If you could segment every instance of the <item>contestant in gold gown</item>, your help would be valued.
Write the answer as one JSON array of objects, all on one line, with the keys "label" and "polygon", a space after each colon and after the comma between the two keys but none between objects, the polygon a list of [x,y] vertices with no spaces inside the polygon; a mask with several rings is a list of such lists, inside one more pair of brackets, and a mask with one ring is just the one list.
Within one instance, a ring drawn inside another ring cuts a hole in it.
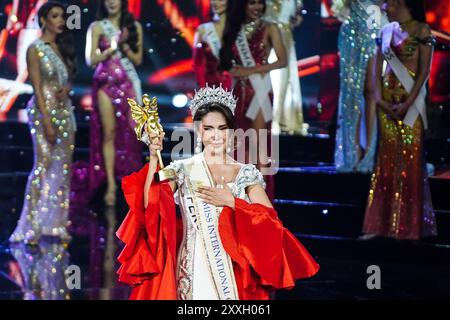
[{"label": "contestant in gold gown", "polygon": [[390,47],[415,81],[415,85],[410,94],[403,86],[389,63],[383,76],[382,71],[383,62],[380,48],[377,54],[377,76],[379,80],[377,86],[378,94],[381,99],[378,103],[379,141],[376,167],[372,178],[363,230],[366,235],[374,235],[392,237],[398,239],[417,239],[428,236],[436,235],[436,224],[431,202],[429,185],[423,153],[424,131],[426,123],[426,116],[418,115],[412,127],[408,125],[403,121],[409,108],[414,108],[418,90],[426,83],[430,69],[433,41],[429,28],[426,24],[413,19],[414,15],[404,13],[410,11],[400,11],[388,2],[384,7],[391,21],[400,21],[400,31],[407,31],[407,37],[404,41],[396,45],[393,40]]}]

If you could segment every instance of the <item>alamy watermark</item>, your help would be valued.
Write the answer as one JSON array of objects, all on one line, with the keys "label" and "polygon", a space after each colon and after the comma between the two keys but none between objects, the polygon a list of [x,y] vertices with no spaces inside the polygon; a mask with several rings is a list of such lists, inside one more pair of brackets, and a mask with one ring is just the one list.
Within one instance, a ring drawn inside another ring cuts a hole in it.
[{"label": "alamy watermark", "polygon": [[379,266],[377,265],[371,265],[367,267],[366,272],[366,273],[370,275],[367,279],[366,284],[366,285],[369,290],[373,290],[375,289],[380,290],[381,288],[381,270]]},{"label": "alamy watermark", "polygon": [[67,289],[72,290],[76,289],[77,290],[81,289],[81,270],[79,266],[77,265],[71,265],[66,268],[64,272],[65,276],[65,281]]},{"label": "alamy watermark", "polygon": [[[219,141],[223,141],[223,134],[227,135],[226,139],[227,144],[221,147],[226,148],[226,152],[237,162],[258,165],[260,170],[263,175],[273,175],[278,172],[279,160],[279,135],[271,135],[269,129],[255,129],[251,128],[246,130],[240,129],[227,129],[227,131],[216,129],[211,133],[203,133],[203,139],[205,139],[205,135],[209,134]],[[193,154],[196,147],[203,143],[198,138],[198,130],[194,130],[194,133],[184,128],[173,130],[170,137],[170,142],[177,142],[170,151],[171,159],[174,160],[187,158]],[[193,127],[197,128],[200,126],[200,122],[196,122]],[[216,158],[215,161],[222,161],[222,158]],[[194,146],[191,144],[194,140]],[[226,160],[224,163],[217,164],[226,164]]]},{"label": "alamy watermark", "polygon": [[66,8],[67,19],[66,20],[66,25],[69,30],[75,30],[73,29],[80,30],[81,28],[81,9],[79,6],[75,5],[71,5]]}]

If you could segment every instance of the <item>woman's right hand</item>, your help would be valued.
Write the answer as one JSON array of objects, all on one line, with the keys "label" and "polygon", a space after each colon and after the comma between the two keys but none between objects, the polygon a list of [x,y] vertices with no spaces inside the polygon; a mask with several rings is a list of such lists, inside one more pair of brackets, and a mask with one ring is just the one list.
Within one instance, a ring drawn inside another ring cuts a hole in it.
[{"label": "woman's right hand", "polygon": [[162,134],[158,135],[154,133],[150,133],[150,143],[149,147],[150,157],[150,162],[157,163],[158,160],[157,151],[162,151],[163,148],[162,143],[163,145],[164,131]]},{"label": "woman's right hand", "polygon": [[56,91],[56,97],[59,101],[63,101],[63,102],[67,100],[69,96],[69,93],[71,89],[69,86],[65,86],[60,88]]},{"label": "woman's right hand", "polygon": [[381,108],[388,116],[390,118],[395,120],[399,120],[397,115],[394,111],[393,109],[393,105],[383,100],[377,102],[377,107]]},{"label": "woman's right hand", "polygon": [[118,49],[117,47],[111,47],[109,48],[104,51],[106,54],[106,58],[108,59],[112,57]]},{"label": "woman's right hand", "polygon": [[56,130],[52,123],[50,119],[44,119],[43,123],[44,127],[44,131],[45,139],[52,145],[54,145],[56,142]]},{"label": "woman's right hand", "polygon": [[118,44],[119,46],[127,42],[129,37],[129,33],[128,28],[123,28],[118,38]]}]

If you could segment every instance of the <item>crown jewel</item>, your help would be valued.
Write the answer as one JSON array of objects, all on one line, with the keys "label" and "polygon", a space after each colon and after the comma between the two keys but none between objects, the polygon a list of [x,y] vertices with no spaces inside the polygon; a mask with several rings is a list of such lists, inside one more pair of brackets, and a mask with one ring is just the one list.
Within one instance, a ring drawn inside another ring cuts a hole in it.
[{"label": "crown jewel", "polygon": [[221,85],[218,87],[209,87],[207,83],[206,86],[196,91],[194,98],[190,101],[190,109],[193,118],[195,114],[200,107],[207,104],[214,103],[220,104],[229,108],[233,115],[235,111],[236,105],[236,100],[232,93],[232,92],[224,90]]}]

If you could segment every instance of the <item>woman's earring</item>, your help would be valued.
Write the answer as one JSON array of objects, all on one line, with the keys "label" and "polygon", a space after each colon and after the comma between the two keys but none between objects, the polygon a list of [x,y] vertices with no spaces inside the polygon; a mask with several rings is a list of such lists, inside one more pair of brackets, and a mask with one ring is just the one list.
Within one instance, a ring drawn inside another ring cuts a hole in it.
[{"label": "woman's earring", "polygon": [[231,152],[231,146],[232,144],[230,139],[227,144],[226,153],[230,154]]},{"label": "woman's earring", "polygon": [[197,154],[201,152],[202,151],[201,148],[201,137],[199,136],[198,135],[196,141],[197,139],[197,141],[195,149],[195,153]]}]

